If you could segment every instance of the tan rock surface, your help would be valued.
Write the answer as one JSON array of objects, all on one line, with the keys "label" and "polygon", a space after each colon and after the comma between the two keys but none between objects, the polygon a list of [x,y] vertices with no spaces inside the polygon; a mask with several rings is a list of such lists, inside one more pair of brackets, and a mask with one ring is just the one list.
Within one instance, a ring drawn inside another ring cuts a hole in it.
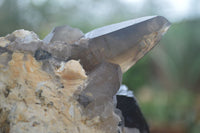
[{"label": "tan rock surface", "polygon": [[[44,63],[43,61],[38,61],[34,58],[32,53],[28,51],[23,51],[17,50],[13,51],[5,50],[0,56],[0,133],[71,133],[90,133],[94,132],[97,133],[112,132],[116,130],[117,124],[115,121],[113,124],[115,129],[101,126],[101,117],[99,116],[87,117],[81,113],[84,112],[84,108],[78,103],[74,94],[80,91],[80,87],[84,84],[87,79],[87,76],[79,61],[74,60],[70,60],[66,62],[63,61],[57,64],[52,73],[49,73],[42,68]],[[20,43],[25,42],[40,41],[34,34],[28,31],[20,30],[0,39],[0,45],[3,50],[5,46],[12,45],[12,43]],[[7,38],[15,36],[15,41],[11,42]],[[114,119],[111,117],[116,117],[113,112],[109,119]]]}]

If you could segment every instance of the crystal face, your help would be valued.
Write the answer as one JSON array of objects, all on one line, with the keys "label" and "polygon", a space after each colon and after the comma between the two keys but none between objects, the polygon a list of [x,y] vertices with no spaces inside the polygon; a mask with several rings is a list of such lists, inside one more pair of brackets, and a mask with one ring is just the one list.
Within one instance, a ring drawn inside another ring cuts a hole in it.
[{"label": "crystal face", "polygon": [[119,23],[106,26],[99,28],[96,29],[89,32],[85,34],[85,38],[91,39],[94,38],[105,35],[106,34],[108,34],[124,28],[134,25],[138,23],[142,23],[141,22],[157,17],[155,16],[146,16],[148,17],[144,17],[131,20],[126,21]]}]

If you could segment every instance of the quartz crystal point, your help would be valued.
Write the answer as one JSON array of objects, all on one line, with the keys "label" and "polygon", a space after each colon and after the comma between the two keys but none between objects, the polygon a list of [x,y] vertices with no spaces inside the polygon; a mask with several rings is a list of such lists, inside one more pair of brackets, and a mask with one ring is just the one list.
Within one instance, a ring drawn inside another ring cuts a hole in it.
[{"label": "quartz crystal point", "polygon": [[90,132],[101,133],[115,133],[119,130],[117,124],[121,121],[119,116],[114,113],[114,106],[112,100],[113,96],[117,93],[121,83],[122,73],[126,71],[147,52],[158,43],[162,35],[168,30],[170,23],[164,17],[158,16],[151,16],[111,25],[94,30],[84,35],[79,29],[75,29],[68,26],[61,26],[54,28],[50,34],[46,36],[44,40],[40,40],[36,34],[32,32],[24,30],[18,30],[6,36],[0,38],[0,117],[0,132],[11,133],[23,133],[47,132],[52,133],[57,132],[64,133],[68,132],[73,133],[86,133]]},{"label": "quartz crystal point", "polygon": [[120,65],[123,72],[125,72],[150,50],[159,42],[163,34],[166,32],[170,25],[169,21],[163,17],[159,16],[152,16],[150,17],[145,17],[133,20],[126,21],[121,23],[115,24],[101,28],[97,29],[86,34],[84,37],[89,39],[89,43],[88,47],[92,52],[99,61],[105,60],[112,63]]}]

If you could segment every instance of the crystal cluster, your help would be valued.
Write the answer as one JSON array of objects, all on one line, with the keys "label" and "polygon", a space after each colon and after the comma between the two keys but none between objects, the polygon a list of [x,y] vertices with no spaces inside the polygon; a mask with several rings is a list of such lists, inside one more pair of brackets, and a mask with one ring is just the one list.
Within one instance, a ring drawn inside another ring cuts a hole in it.
[{"label": "crystal cluster", "polygon": [[126,71],[158,43],[162,35],[168,30],[170,23],[164,17],[158,16],[152,16],[124,22],[100,28],[90,32],[84,35],[80,30],[72,28],[68,26],[62,26],[54,28],[51,33],[42,40],[33,32],[22,30],[18,30],[4,37],[0,37],[0,132],[7,133],[33,133],[37,132],[54,133],[114,133],[118,131],[118,124],[122,119],[114,112],[113,97],[117,92],[120,86],[122,78],[122,73]]}]

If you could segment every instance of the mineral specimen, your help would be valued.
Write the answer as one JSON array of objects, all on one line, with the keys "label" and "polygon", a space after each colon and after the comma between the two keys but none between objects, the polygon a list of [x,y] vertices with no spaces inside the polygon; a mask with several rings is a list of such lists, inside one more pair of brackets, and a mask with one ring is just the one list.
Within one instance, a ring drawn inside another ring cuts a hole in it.
[{"label": "mineral specimen", "polygon": [[119,116],[114,113],[114,107],[112,99],[120,87],[122,74],[124,72],[153,47],[157,44],[161,37],[167,30],[170,24],[164,17],[158,16],[152,16],[124,22],[104,27],[90,32],[84,35],[80,30],[65,26],[56,27],[44,40],[40,40],[35,33],[24,30],[18,30],[6,36],[0,38],[0,133],[33,133],[37,132],[46,133],[113,133],[118,132],[118,123],[121,121]]}]

